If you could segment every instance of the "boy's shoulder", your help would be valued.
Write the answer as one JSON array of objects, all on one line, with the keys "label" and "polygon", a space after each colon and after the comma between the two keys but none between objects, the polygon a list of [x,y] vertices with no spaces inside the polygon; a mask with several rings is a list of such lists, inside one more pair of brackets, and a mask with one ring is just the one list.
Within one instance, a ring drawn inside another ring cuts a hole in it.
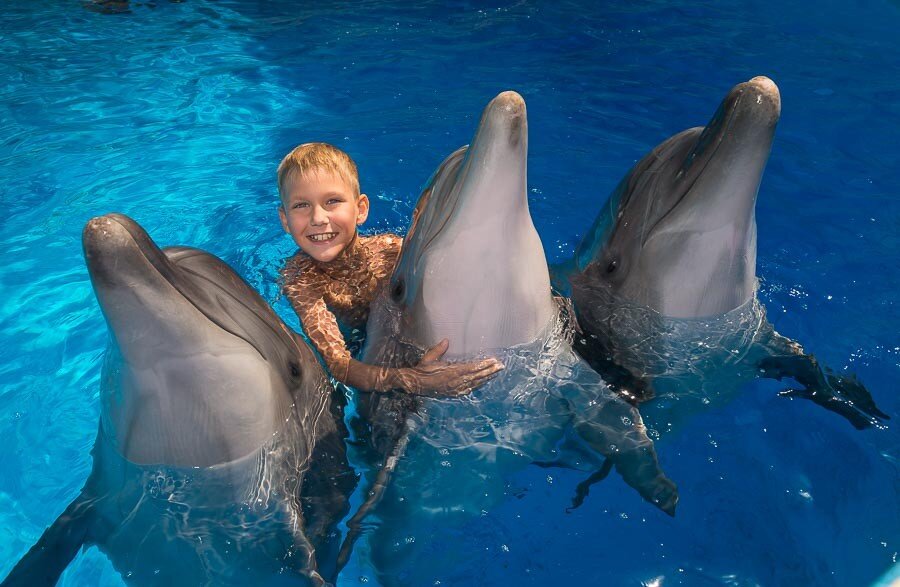
[{"label": "boy's shoulder", "polygon": [[392,233],[380,233],[363,237],[363,243],[371,252],[383,254],[394,255],[398,254],[402,245],[403,241],[402,237]]},{"label": "boy's shoulder", "polygon": [[296,252],[285,260],[284,265],[281,270],[282,274],[286,276],[290,274],[295,273],[304,268],[311,266],[313,260],[308,255],[301,250],[298,249]]},{"label": "boy's shoulder", "polygon": [[286,260],[281,270],[281,275],[284,288],[302,286],[308,287],[320,281],[316,277],[315,264],[314,260],[300,249],[297,252]]}]

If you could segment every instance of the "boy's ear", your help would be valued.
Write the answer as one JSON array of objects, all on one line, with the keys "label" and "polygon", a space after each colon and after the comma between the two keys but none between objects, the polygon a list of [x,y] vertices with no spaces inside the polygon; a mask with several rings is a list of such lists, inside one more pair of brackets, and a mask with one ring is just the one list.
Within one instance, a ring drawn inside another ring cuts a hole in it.
[{"label": "boy's ear", "polygon": [[366,220],[368,216],[369,210],[369,200],[366,194],[360,194],[357,201],[358,210],[357,219],[357,225],[363,224]]},{"label": "boy's ear", "polygon": [[282,227],[286,233],[290,233],[289,227],[288,227],[286,214],[283,205],[279,205],[278,208],[279,215]]}]

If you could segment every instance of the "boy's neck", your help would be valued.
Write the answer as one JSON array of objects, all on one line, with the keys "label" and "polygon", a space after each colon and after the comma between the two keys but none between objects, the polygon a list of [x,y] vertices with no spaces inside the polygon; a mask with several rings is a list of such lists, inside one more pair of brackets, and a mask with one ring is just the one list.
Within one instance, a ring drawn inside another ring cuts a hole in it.
[{"label": "boy's neck", "polygon": [[363,258],[365,251],[365,247],[360,246],[361,238],[357,230],[349,244],[333,259],[327,262],[318,261],[313,259],[314,263],[319,267],[327,271],[331,271],[345,268],[349,266],[356,265]]}]

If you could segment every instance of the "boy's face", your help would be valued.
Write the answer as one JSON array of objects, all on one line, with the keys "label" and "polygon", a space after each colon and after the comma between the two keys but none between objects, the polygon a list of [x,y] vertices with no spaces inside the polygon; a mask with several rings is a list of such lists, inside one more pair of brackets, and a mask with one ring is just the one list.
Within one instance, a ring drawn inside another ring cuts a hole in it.
[{"label": "boy's face", "polygon": [[313,259],[322,262],[331,262],[353,241],[357,226],[366,221],[369,205],[367,196],[361,193],[358,198],[343,179],[327,171],[315,171],[304,176],[295,177],[288,185],[286,193],[282,195],[282,204],[279,213],[284,230],[291,235],[298,246]]}]

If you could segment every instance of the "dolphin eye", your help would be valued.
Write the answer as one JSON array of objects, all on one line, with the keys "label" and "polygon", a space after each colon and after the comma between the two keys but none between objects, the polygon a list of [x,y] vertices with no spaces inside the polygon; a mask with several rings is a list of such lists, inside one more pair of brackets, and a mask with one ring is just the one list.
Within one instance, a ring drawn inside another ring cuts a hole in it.
[{"label": "dolphin eye", "polygon": [[402,300],[405,294],[405,284],[402,279],[397,281],[393,288],[391,292],[391,296],[394,301],[398,303]]},{"label": "dolphin eye", "polygon": [[612,260],[608,265],[606,269],[607,273],[612,273],[616,270],[618,266],[618,262],[616,260]]},{"label": "dolphin eye", "polygon": [[295,378],[299,378],[301,374],[300,365],[295,361],[291,361],[289,364],[291,376]]}]

